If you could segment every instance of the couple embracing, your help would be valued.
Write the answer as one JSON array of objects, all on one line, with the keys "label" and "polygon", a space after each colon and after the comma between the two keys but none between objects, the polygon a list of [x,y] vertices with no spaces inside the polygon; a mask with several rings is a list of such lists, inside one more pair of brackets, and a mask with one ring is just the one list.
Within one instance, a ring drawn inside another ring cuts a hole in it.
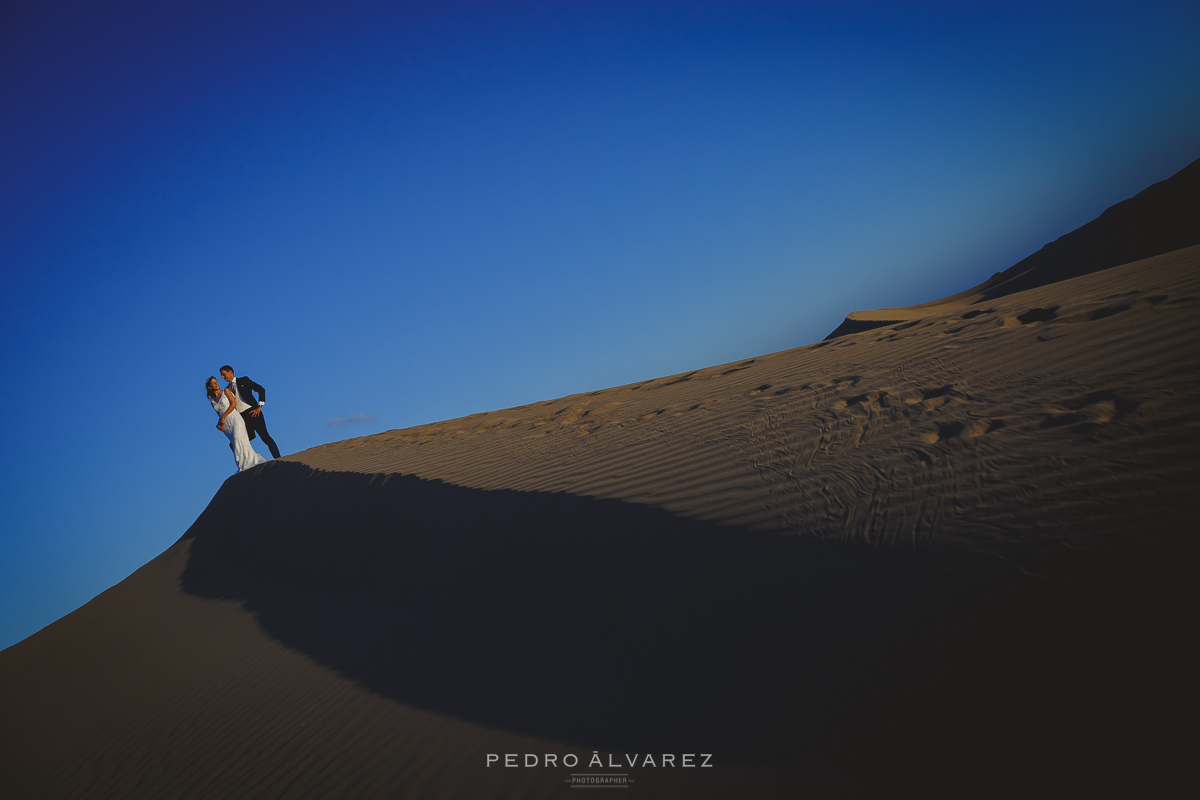
[{"label": "couple embracing", "polygon": [[[218,417],[217,428],[227,436],[239,472],[266,462],[250,445],[250,441],[257,434],[269,448],[274,458],[280,458],[278,447],[268,433],[262,410],[265,405],[265,389],[247,377],[236,377],[231,366],[225,365],[219,371],[226,384],[225,388],[221,389],[216,377],[209,377],[206,381],[206,393]],[[254,392],[259,394],[258,400],[254,396]]]}]

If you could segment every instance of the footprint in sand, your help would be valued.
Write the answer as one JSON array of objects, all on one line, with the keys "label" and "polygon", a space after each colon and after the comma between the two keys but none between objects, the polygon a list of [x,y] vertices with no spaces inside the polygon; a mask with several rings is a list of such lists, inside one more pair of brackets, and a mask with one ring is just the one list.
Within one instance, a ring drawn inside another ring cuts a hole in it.
[{"label": "footprint in sand", "polygon": [[847,406],[860,406],[869,410],[873,410],[879,407],[888,407],[887,391],[871,391],[846,399]]},{"label": "footprint in sand", "polygon": [[1001,419],[994,418],[985,420],[977,420],[970,425],[964,430],[963,435],[967,437],[976,437],[992,433],[1004,427],[1006,423]]},{"label": "footprint in sand", "polygon": [[1128,303],[1117,306],[1108,306],[1064,317],[1061,322],[1068,324],[1074,324],[1099,320],[1109,317],[1128,310],[1134,307],[1133,303]]},{"label": "footprint in sand", "polygon": [[825,379],[816,381],[801,388],[806,389],[810,388],[821,389],[827,389],[833,387],[841,387],[845,384],[849,384],[849,387],[854,387],[860,379],[858,374],[830,379]]},{"label": "footprint in sand", "polygon": [[931,411],[956,402],[964,397],[954,384],[947,384],[939,387],[927,389],[910,391],[903,395],[902,399],[909,405],[922,404],[926,410]]},{"label": "footprint in sand", "polygon": [[671,405],[641,415],[636,418],[640,421],[646,421],[660,417],[667,414],[673,414],[684,413],[678,405]]},{"label": "footprint in sand", "polygon": [[982,419],[967,423],[956,421],[945,423],[937,423],[936,430],[925,433],[921,438],[925,443],[933,444],[955,438],[973,438],[989,434],[1004,427],[1005,423],[1000,419]]},{"label": "footprint in sand", "polygon": [[[1126,302],[1121,304],[1109,305],[1080,312],[1061,318],[1060,322],[1068,324],[1074,324],[1099,320],[1133,309],[1140,309],[1152,307],[1161,304],[1172,305],[1187,300],[1193,300],[1196,298],[1184,298],[1174,301],[1169,301],[1169,295],[1154,295]],[[1110,300],[1115,298],[1110,297],[1103,300]]]},{"label": "footprint in sand", "polygon": [[1166,305],[1178,305],[1189,306],[1194,305],[1198,302],[1200,302],[1200,298],[1189,296],[1166,301]]},{"label": "footprint in sand", "polygon": [[694,371],[655,385],[653,388],[659,388],[683,383],[688,381],[698,373]]},{"label": "footprint in sand", "polygon": [[1053,306],[1048,308],[1036,307],[1028,310],[1018,315],[1005,317],[1002,322],[1002,327],[1015,327],[1027,325],[1035,323],[1043,323],[1048,322],[1056,318],[1056,313],[1060,307],[1058,306]]},{"label": "footprint in sand", "polygon": [[936,443],[960,436],[965,429],[965,425],[961,422],[956,421],[947,423],[938,423],[935,430],[924,434],[921,439],[927,443]]},{"label": "footprint in sand", "polygon": [[723,376],[735,373],[745,369],[754,363],[755,363],[756,359],[750,359],[740,363],[731,368],[724,371],[720,374]]},{"label": "footprint in sand", "polygon": [[1141,404],[1137,401],[1121,397],[1108,390],[1092,393],[1079,400],[1048,408],[1048,412],[1040,424],[1040,428],[1052,428],[1082,424],[1098,425],[1108,423],[1126,416],[1136,410]]}]

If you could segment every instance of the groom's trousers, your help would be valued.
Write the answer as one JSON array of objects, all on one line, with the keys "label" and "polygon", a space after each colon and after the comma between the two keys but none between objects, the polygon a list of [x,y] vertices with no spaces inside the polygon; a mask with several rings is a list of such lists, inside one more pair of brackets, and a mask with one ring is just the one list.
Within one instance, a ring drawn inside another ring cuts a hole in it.
[{"label": "groom's trousers", "polygon": [[274,458],[280,458],[280,452],[275,442],[268,433],[265,422],[265,415],[262,411],[257,415],[252,415],[250,409],[241,413],[243,419],[250,439],[254,439],[256,433],[268,447]]}]

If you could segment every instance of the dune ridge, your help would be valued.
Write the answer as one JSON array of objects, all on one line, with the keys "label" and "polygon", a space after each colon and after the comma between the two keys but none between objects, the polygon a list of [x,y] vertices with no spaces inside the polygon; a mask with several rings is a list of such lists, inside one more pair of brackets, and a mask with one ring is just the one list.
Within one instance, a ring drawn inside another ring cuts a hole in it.
[{"label": "dune ridge", "polygon": [[648,797],[876,796],[882,791],[1003,797],[1024,789],[1153,793],[1175,789],[1185,757],[1174,733],[1186,671],[1187,592],[1200,484],[1200,245],[881,328],[688,373],[324,445],[230,477],[186,534],[160,557],[64,619],[0,654],[0,791],[11,797],[560,797],[569,769],[486,767],[487,753],[714,753],[714,770],[632,768],[629,792]]},{"label": "dune ridge", "polygon": [[851,312],[826,339],[986,303],[997,298],[1200,244],[1200,162],[1199,158],[1174,175],[1107,209],[1096,219],[1060,237],[1011,267],[995,274],[982,284],[944,298],[911,306]]}]

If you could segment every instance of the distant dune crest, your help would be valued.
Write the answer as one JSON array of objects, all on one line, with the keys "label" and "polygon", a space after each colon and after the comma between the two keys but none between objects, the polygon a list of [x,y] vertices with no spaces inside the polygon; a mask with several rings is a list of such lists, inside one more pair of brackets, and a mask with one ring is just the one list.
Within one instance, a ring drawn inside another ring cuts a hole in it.
[{"label": "distant dune crest", "polygon": [[1096,219],[1048,244],[1016,265],[994,275],[982,284],[952,296],[914,306],[852,312],[826,339],[862,332],[892,323],[903,322],[986,302],[1008,295],[1200,244],[1200,160],[1196,160],[1174,175],[1109,208]]}]

